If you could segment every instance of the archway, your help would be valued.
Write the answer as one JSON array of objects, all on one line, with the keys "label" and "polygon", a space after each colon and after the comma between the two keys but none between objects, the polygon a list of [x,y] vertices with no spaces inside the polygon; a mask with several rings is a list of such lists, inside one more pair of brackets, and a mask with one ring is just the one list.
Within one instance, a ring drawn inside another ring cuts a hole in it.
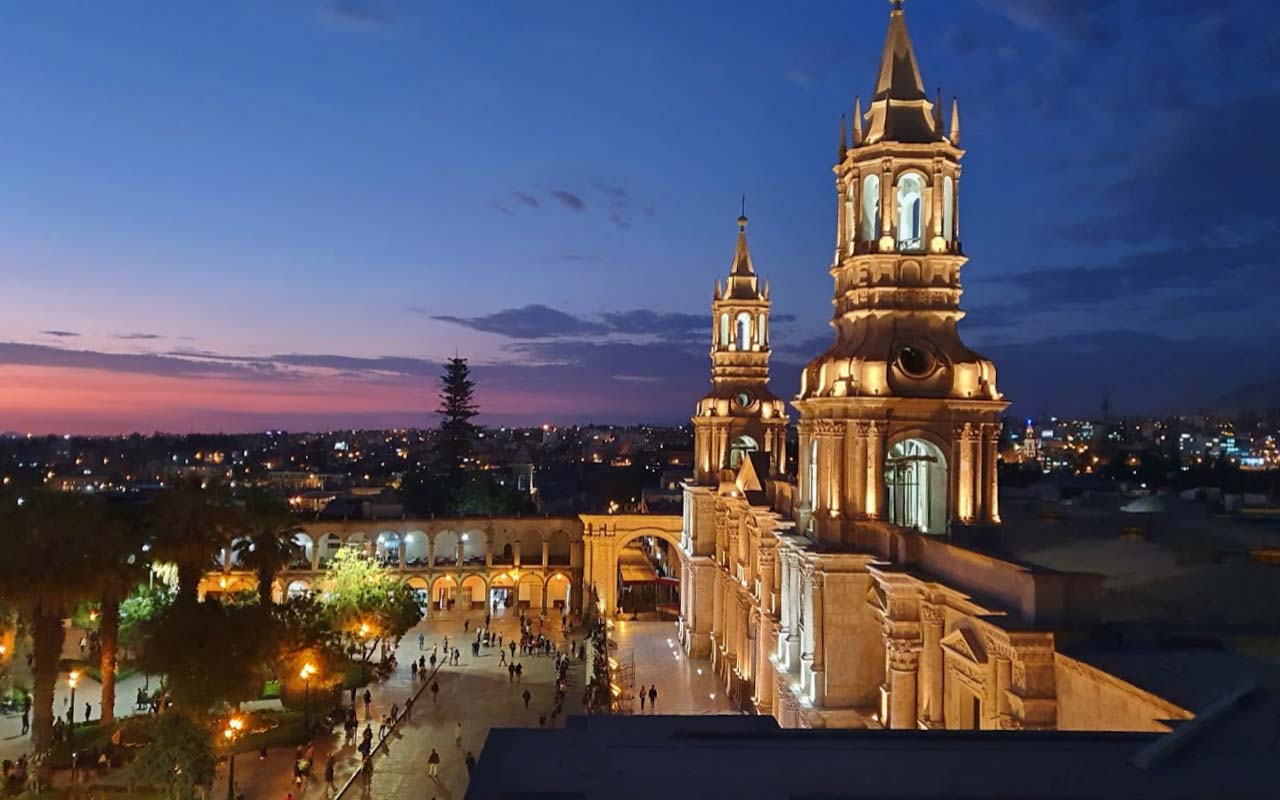
[{"label": "archway", "polygon": [[562,530],[557,530],[550,535],[548,542],[548,561],[550,565],[569,566],[572,561],[572,543],[569,534]]},{"label": "archway", "polygon": [[673,576],[670,564],[676,558],[675,547],[666,537],[640,534],[623,541],[618,547],[616,577],[616,609],[632,619],[666,620],[679,618],[679,580]]},{"label": "archway", "polygon": [[555,573],[548,578],[545,591],[547,599],[547,607],[557,609],[565,613],[572,607],[571,602],[572,583],[569,577],[563,573]]},{"label": "archway", "polygon": [[326,533],[321,537],[319,547],[318,565],[323,569],[342,546],[342,540],[336,533]]},{"label": "archway", "polygon": [[513,607],[515,603],[515,593],[516,583],[509,573],[501,573],[493,577],[490,583],[490,611],[499,615],[503,610]]},{"label": "archway", "polygon": [[458,584],[454,576],[445,576],[437,577],[432,584],[431,593],[432,608],[442,611],[447,611],[454,607],[456,600]]},{"label": "archway", "polygon": [[759,451],[759,444],[755,439],[747,435],[742,435],[733,440],[730,446],[730,460],[729,464],[730,468],[736,470],[744,459],[748,457],[750,453]]},{"label": "archway", "polygon": [[889,450],[885,463],[886,508],[889,521],[895,524],[916,529],[924,533],[939,534],[946,531],[948,521],[947,504],[947,462],[944,454],[934,443],[922,438],[907,438],[894,443]]},{"label": "archway", "polygon": [[514,566],[514,555],[518,548],[518,540],[515,534],[507,529],[503,529],[494,534],[493,553],[493,565],[498,566]]},{"label": "archway", "polygon": [[384,531],[378,535],[376,540],[375,555],[378,562],[385,567],[399,568],[399,553],[400,537],[398,533],[391,531]]},{"label": "archway", "polygon": [[421,531],[410,531],[404,536],[405,548],[405,567],[410,568],[427,568],[428,550],[428,540],[426,534]]},{"label": "archway", "polygon": [[458,601],[458,607],[464,611],[476,609],[484,610],[487,591],[487,587],[484,578],[476,574],[472,574],[465,577],[461,582]]},{"label": "archway", "polygon": [[[229,557],[230,569],[235,570],[244,569],[243,556],[250,540],[246,537],[241,537],[232,540],[228,546],[230,555]],[[223,567],[220,563],[217,566],[219,570]]]},{"label": "archway", "polygon": [[540,577],[532,573],[526,573],[520,577],[517,586],[517,601],[521,607],[531,609],[538,610],[542,608],[542,596],[543,584]]},{"label": "archway", "polygon": [[483,531],[474,530],[461,533],[460,538],[463,545],[463,565],[481,566],[485,565],[486,535]]},{"label": "archway", "polygon": [[899,251],[917,251],[923,248],[924,207],[924,184],[920,175],[912,171],[899,177],[897,185],[897,241]]},{"label": "archway", "polygon": [[371,553],[372,547],[372,543],[367,535],[362,532],[356,532],[347,536],[342,546],[354,549],[358,553],[367,555]]},{"label": "archway", "polygon": [[451,531],[441,531],[435,535],[434,544],[434,567],[449,567],[457,565],[457,551],[459,540],[458,534]]},{"label": "archway", "polygon": [[293,538],[293,542],[299,549],[288,567],[294,570],[311,570],[315,546],[312,537],[303,532],[296,532]]},{"label": "archway", "polygon": [[521,564],[530,566],[542,564],[542,548],[543,540],[540,534],[531,531],[527,531],[522,534],[519,545]]},{"label": "archway", "polygon": [[307,580],[295,580],[288,583],[286,590],[286,596],[288,600],[310,595],[312,591],[312,586]]},{"label": "archway", "polygon": [[425,609],[430,605],[430,593],[428,581],[424,577],[418,576],[412,576],[405,582],[413,592],[420,608]]}]

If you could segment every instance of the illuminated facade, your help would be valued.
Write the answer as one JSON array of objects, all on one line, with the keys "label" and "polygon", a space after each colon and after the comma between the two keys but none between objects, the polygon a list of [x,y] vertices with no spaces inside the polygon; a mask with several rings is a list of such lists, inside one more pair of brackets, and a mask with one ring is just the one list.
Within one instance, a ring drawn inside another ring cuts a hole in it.
[{"label": "illuminated facade", "polygon": [[1040,570],[961,545],[967,536],[1000,522],[996,475],[999,416],[1008,405],[997,389],[994,365],[962,344],[957,332],[964,256],[959,235],[960,125],[954,102],[948,126],[925,93],[900,3],[894,3],[874,94],[865,116],[857,104],[851,140],[842,128],[835,174],[839,213],[833,263],[835,343],[805,367],[799,397],[799,475],[779,476],[778,462],[746,458],[735,468],[725,458],[724,436],[710,436],[702,412],[715,393],[699,406],[696,477],[686,486],[681,548],[681,639],[691,656],[708,657],[730,696],[745,708],[773,715],[786,727],[1167,730],[1163,720],[1186,719],[1190,712],[1058,651],[1054,632],[1089,625],[1098,618],[1101,577]]}]

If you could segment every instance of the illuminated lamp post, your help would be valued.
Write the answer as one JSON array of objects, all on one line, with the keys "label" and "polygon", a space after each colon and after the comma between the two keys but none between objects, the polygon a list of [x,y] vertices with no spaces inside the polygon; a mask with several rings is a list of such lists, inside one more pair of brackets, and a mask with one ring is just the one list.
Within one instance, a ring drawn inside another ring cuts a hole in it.
[{"label": "illuminated lamp post", "polygon": [[70,692],[70,735],[74,739],[74,723],[76,708],[75,694],[80,676],[80,671],[72,669],[68,675],[67,681]]},{"label": "illuminated lamp post", "polygon": [[233,716],[228,719],[227,725],[223,732],[224,739],[228,750],[228,777],[227,800],[235,800],[235,783],[234,779],[235,769],[235,754],[234,745],[244,726],[244,720],[238,716]]},{"label": "illuminated lamp post", "polygon": [[318,670],[312,663],[308,662],[301,669],[299,675],[304,682],[305,688],[304,713],[304,727],[309,733],[311,726],[310,716],[311,694],[311,680]]}]

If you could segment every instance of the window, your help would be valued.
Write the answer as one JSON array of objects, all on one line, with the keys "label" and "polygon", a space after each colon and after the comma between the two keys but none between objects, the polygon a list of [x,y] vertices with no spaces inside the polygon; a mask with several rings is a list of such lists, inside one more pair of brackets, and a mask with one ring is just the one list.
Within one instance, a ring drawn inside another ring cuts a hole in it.
[{"label": "window", "polygon": [[729,313],[721,313],[720,322],[719,345],[722,347],[728,347],[730,343],[730,328]]},{"label": "window", "polygon": [[863,180],[862,199],[862,215],[860,231],[860,240],[868,242],[875,241],[878,237],[881,226],[880,215],[880,195],[879,178],[875,174],[866,176]]},{"label": "window", "polygon": [[923,223],[922,211],[923,207],[923,181],[917,173],[907,173],[898,180],[897,197],[898,228],[897,233],[898,250],[903,251],[921,250],[923,243],[922,233]]},{"label": "window", "polygon": [[751,331],[751,316],[749,312],[742,312],[737,316],[736,323],[736,346],[738,350],[746,351],[751,349],[750,335]]},{"label": "window", "polygon": [[757,320],[757,341],[761,350],[766,350],[768,345],[767,338],[767,331],[766,316],[764,312],[759,312]]},{"label": "window", "polygon": [[759,447],[756,441],[750,436],[743,435],[734,440],[731,445],[730,452],[730,468],[737,469],[749,453],[758,451]]},{"label": "window", "polygon": [[913,438],[898,442],[892,446],[885,463],[885,482],[887,493],[887,509],[890,522],[905,527],[914,528],[925,533],[944,533],[946,528],[946,499],[947,483],[945,458],[938,448],[926,440]]},{"label": "window", "polygon": [[954,206],[955,202],[954,193],[954,182],[952,176],[945,176],[943,183],[943,238],[948,242],[954,241]]},{"label": "window", "polygon": [[858,234],[858,217],[856,203],[856,182],[850,184],[847,191],[844,208],[845,229],[844,235],[848,252],[853,253]]},{"label": "window", "polygon": [[818,442],[817,438],[812,438],[810,446],[810,451],[808,469],[808,501],[810,510],[816,510],[818,505],[817,500],[818,478]]}]

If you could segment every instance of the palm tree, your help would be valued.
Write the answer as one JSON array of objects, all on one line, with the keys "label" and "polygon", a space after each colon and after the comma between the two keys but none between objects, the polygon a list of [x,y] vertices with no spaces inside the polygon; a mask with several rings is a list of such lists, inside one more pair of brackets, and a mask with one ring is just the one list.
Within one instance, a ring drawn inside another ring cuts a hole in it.
[{"label": "palm tree", "polygon": [[151,524],[153,528],[152,553],[155,560],[177,563],[178,591],[175,601],[180,604],[193,604],[197,601],[199,584],[211,565],[211,558],[225,547],[234,531],[239,527],[240,513],[232,503],[230,495],[218,487],[195,480],[178,483],[174,487],[156,495],[151,512]]},{"label": "palm tree", "polygon": [[0,501],[0,528],[6,531],[5,556],[0,561],[0,594],[15,605],[29,621],[33,640],[33,746],[36,753],[45,753],[52,742],[54,718],[53,701],[65,633],[63,622],[81,600],[101,595],[103,569],[86,546],[101,521],[101,504],[94,498],[36,491],[21,499],[9,494]]},{"label": "palm tree", "polygon": [[260,495],[249,498],[247,503],[242,536],[236,543],[234,548],[242,563],[256,572],[259,603],[265,608],[273,605],[272,588],[276,576],[306,551],[295,539],[303,529],[297,520],[282,503]]},{"label": "palm tree", "polygon": [[141,515],[135,507],[116,507],[108,510],[92,542],[86,543],[102,567],[99,635],[101,687],[101,726],[108,727],[114,723],[115,689],[119,647],[120,603],[137,587],[148,570],[143,557],[145,538]]}]

